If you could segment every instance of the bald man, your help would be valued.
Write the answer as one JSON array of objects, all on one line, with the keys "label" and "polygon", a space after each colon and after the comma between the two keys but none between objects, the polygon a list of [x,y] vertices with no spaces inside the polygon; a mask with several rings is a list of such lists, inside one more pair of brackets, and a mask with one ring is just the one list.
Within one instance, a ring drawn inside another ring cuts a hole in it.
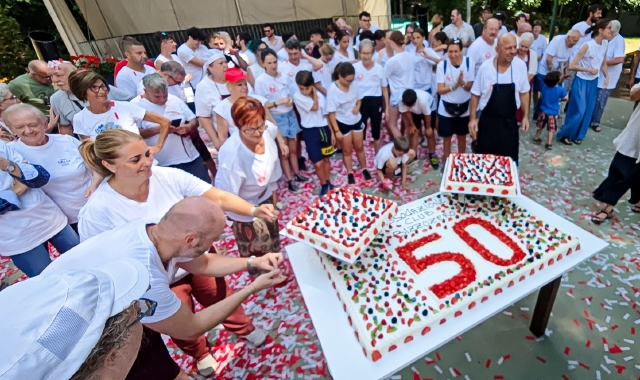
[{"label": "bald man", "polygon": [[[175,339],[186,340],[195,340],[221,323],[229,323],[240,308],[243,301],[256,292],[273,286],[285,280],[279,268],[283,259],[281,253],[270,253],[258,258],[235,258],[205,253],[223,232],[225,225],[225,214],[216,204],[204,197],[188,197],[175,204],[160,220],[143,219],[130,222],[113,230],[105,232],[87,240],[57,259],[45,270],[48,274],[73,269],[91,269],[122,258],[130,258],[141,261],[150,271],[150,288],[142,298],[158,302],[154,315],[142,319],[145,331],[138,357],[126,379],[150,379],[159,380],[188,379],[169,355],[160,335],[165,334]],[[178,269],[183,269],[192,275],[220,277],[247,270],[252,274],[259,274],[255,280],[233,294],[227,294],[226,287],[218,287],[218,294],[207,295],[215,302],[204,304],[204,309],[196,314],[171,291],[170,284]],[[254,342],[253,334],[265,334],[262,330],[255,329],[246,337],[250,342]]]},{"label": "bald man", "polygon": [[[59,89],[50,98],[50,102],[53,113],[59,116],[58,124],[59,134],[73,134],[73,127],[72,122],[75,115],[88,105],[88,102],[80,101],[76,96],[72,94],[68,82],[69,74],[78,70],[74,65],[68,62],[51,61],[48,65],[48,74],[53,82]],[[124,101],[128,101],[133,98],[128,93],[110,85],[108,96],[109,100]]]},{"label": "bald man", "polygon": [[[517,50],[516,45],[516,36],[508,33],[498,38],[496,57],[485,62],[477,72],[471,92],[469,129],[473,140],[477,142],[475,153],[509,156],[518,163],[519,133],[516,118],[516,110],[521,107],[523,112],[522,131],[526,132],[529,127],[529,92],[530,88],[526,64],[521,59],[514,59]],[[481,112],[478,119],[477,110]]]},{"label": "bald man", "polygon": [[21,102],[32,104],[48,116],[49,112],[49,98],[55,91],[51,78],[47,71],[47,63],[39,60],[34,60],[29,62],[26,74],[21,75],[9,82],[8,86],[12,94],[19,98]]},{"label": "bald man", "polygon": [[531,33],[532,31],[532,25],[526,22],[525,23],[521,23],[518,27],[516,34],[517,37],[519,41],[519,39],[522,35],[523,33],[527,33],[527,32]]}]

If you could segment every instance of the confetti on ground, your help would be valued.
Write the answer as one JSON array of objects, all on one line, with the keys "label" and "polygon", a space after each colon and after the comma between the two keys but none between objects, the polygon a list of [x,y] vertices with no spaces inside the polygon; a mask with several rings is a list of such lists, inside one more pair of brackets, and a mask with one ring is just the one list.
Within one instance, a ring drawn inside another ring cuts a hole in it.
[{"label": "confetti on ground", "polygon": [[[615,151],[612,141],[623,125],[614,129],[605,124],[601,133],[589,132],[581,146],[565,146],[555,141],[551,152],[530,143],[534,130],[521,136],[519,175],[523,194],[584,229],[608,241],[611,245],[564,276],[549,323],[548,332],[543,339],[537,339],[529,333],[530,313],[535,304],[536,292],[445,345],[390,377],[395,380],[408,379],[521,379],[524,371],[540,379],[636,379],[640,377],[640,366],[634,358],[636,327],[640,325],[640,258],[637,253],[640,248],[640,215],[631,212],[627,193],[615,208],[614,217],[598,227],[589,220],[601,207],[590,194],[603,180]],[[264,346],[256,348],[222,329],[213,330],[209,335],[213,354],[221,364],[214,378],[219,380],[242,379],[331,379],[329,369],[295,279],[282,287],[257,294],[243,304],[256,325],[266,330],[270,337]],[[412,191],[403,191],[398,184],[392,192],[381,192],[379,180],[364,182],[359,168],[355,170],[357,184],[365,193],[373,193],[405,203],[437,191],[441,176],[424,161],[426,149],[419,147],[419,162],[410,169]],[[283,181],[278,191],[279,201],[286,205],[279,222],[285,223],[320,192],[316,183],[305,183],[300,194],[289,194]],[[168,346],[173,357],[193,379],[202,380],[196,373],[194,361],[170,342]],[[0,258],[0,278],[12,282],[24,280],[24,276],[5,258]],[[341,159],[332,159],[332,183],[341,187],[347,183]],[[217,244],[221,252],[236,255],[233,234],[227,229],[223,240]],[[236,289],[246,285],[251,279],[245,274],[228,277],[229,283]],[[366,147],[368,167],[373,168],[373,148],[369,138]],[[438,143],[437,154],[442,155],[442,144]],[[290,265],[285,261],[286,270],[291,273]],[[602,352],[601,340],[608,348]],[[453,137],[454,151],[458,142]],[[283,247],[290,242],[283,238]]]}]

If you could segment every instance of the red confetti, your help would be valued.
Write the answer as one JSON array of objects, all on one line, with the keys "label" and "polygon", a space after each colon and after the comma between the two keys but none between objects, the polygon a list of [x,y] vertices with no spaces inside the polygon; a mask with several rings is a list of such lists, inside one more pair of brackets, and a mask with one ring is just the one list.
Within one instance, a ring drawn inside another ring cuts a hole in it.
[{"label": "red confetti", "polygon": [[586,345],[586,347],[590,347],[591,345],[591,341],[589,340],[587,340]]},{"label": "red confetti", "polygon": [[504,376],[502,375],[494,375],[494,380],[499,380],[504,379]]},{"label": "red confetti", "polygon": [[579,362],[579,365],[584,368],[588,370],[590,370],[590,367],[587,365],[581,362]]},{"label": "red confetti", "polygon": [[626,369],[626,367],[622,365],[616,365],[617,373],[620,374]]},{"label": "red confetti", "polygon": [[543,363],[546,363],[546,360],[543,358],[539,356],[536,356],[536,359]]},{"label": "red confetti", "polygon": [[619,354],[623,352],[617,344],[613,345],[615,346],[609,348],[609,352],[613,354]]},{"label": "red confetti", "polygon": [[488,359],[486,362],[485,367],[488,368],[489,368],[491,363],[491,359]]},{"label": "red confetti", "polygon": [[580,324],[577,319],[575,319],[573,320],[575,325],[579,327],[580,325]]},{"label": "red confetti", "polygon": [[441,361],[441,359],[440,355],[436,350],[436,357],[438,361]]},{"label": "red confetti", "polygon": [[536,339],[535,336],[529,335],[525,337],[527,338],[525,339],[530,340],[534,340]]},{"label": "red confetti", "polygon": [[562,376],[563,380],[569,380],[569,378],[565,375],[563,374]]},{"label": "red confetti", "polygon": [[564,352],[565,355],[569,355],[570,349],[570,347],[565,347]]}]

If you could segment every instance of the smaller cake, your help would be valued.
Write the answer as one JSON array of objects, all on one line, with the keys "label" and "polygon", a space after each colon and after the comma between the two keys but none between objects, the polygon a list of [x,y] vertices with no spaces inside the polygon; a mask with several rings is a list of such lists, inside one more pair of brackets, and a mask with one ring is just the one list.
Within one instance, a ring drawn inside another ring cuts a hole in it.
[{"label": "smaller cake", "polygon": [[319,198],[290,221],[286,227],[286,232],[292,237],[300,241],[307,242],[340,259],[352,262],[371,244],[376,235],[389,226],[398,209],[397,204],[392,201],[369,195],[347,188],[333,189],[323,197]]},{"label": "smaller cake", "polygon": [[448,192],[461,193],[495,196],[502,196],[506,197],[519,195],[517,184],[518,180],[515,168],[514,163],[510,157],[486,154],[466,154],[454,153],[449,156],[443,179],[444,183],[440,190]]}]

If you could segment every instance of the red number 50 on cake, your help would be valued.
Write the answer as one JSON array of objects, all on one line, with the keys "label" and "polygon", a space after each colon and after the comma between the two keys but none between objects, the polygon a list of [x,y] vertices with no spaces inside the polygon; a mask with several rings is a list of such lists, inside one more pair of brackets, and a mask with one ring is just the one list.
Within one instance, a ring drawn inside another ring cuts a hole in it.
[{"label": "red number 50 on cake", "polygon": [[510,157],[486,154],[458,153],[454,153],[448,158],[440,190],[442,192],[472,194],[503,197],[508,197],[520,195],[516,165]]},{"label": "red number 50 on cake", "polygon": [[344,261],[351,263],[370,245],[375,237],[388,226],[398,210],[396,202],[365,194],[348,188],[341,188],[330,191],[326,196],[319,198],[310,206],[301,212],[287,224],[285,234],[282,230],[281,233],[294,239],[309,244],[322,251]]}]

